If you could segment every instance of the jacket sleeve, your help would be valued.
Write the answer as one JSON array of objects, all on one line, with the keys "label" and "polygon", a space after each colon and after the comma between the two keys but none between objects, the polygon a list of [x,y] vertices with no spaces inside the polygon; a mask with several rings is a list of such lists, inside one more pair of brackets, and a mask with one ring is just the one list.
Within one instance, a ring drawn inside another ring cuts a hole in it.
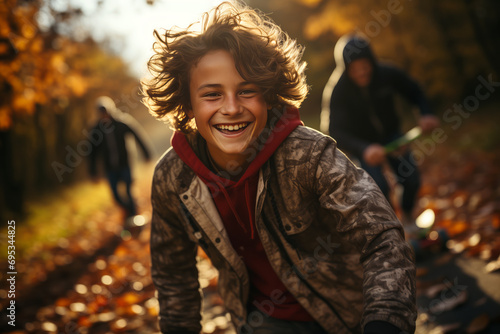
[{"label": "jacket sleeve", "polygon": [[398,93],[410,102],[418,107],[421,115],[432,115],[433,112],[427,99],[423,91],[418,83],[402,71],[396,68],[391,67],[387,67],[385,71],[388,71],[392,81],[392,85]]},{"label": "jacket sleeve", "polygon": [[175,193],[166,189],[169,183],[166,174],[161,168],[157,167],[153,178],[152,191],[152,205],[153,209],[150,244],[152,265],[152,278],[158,292],[158,298],[160,306],[159,322],[162,333],[199,333],[201,329],[201,298],[196,263],[197,245],[190,239],[182,224],[179,199]]},{"label": "jacket sleeve", "polygon": [[371,143],[354,136],[350,132],[345,130],[349,128],[349,123],[353,121],[348,118],[352,117],[349,106],[350,104],[342,90],[343,82],[345,74],[343,68],[336,68],[332,73],[328,81],[323,90],[322,99],[320,123],[320,129],[323,133],[328,134],[332,137],[338,139],[341,144],[343,149],[352,153],[358,156],[362,156],[363,152]]},{"label": "jacket sleeve", "polygon": [[316,171],[312,183],[322,208],[332,212],[332,217],[339,217],[334,228],[345,241],[356,248],[360,255],[360,263],[363,269],[363,290],[364,302],[362,328],[368,323],[374,321],[384,321],[410,333],[414,331],[416,316],[416,296],[415,265],[413,252],[405,241],[402,226],[391,207],[377,186],[364,170],[356,168],[336,146],[335,142],[330,137],[324,137],[317,142],[311,158],[312,168]]},{"label": "jacket sleeve", "polygon": [[141,149],[143,155],[146,160],[149,160],[151,157],[152,146],[144,130],[136,120],[131,117],[124,118],[123,121],[127,127],[129,132],[135,137],[136,141]]},{"label": "jacket sleeve", "polygon": [[340,89],[333,89],[331,95],[329,106],[330,111],[329,126],[329,131],[330,135],[338,140],[343,150],[350,152],[361,158],[364,151],[371,143],[352,134],[348,129],[350,128],[349,124],[353,122],[352,117],[350,103]]}]

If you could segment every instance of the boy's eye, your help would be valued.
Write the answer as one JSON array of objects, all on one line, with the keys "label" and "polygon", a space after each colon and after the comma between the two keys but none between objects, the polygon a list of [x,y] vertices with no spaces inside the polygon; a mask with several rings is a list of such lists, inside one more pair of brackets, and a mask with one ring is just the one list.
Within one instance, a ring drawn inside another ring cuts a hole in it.
[{"label": "boy's eye", "polygon": [[203,97],[211,98],[215,98],[220,96],[221,95],[217,92],[211,92],[203,94]]},{"label": "boy's eye", "polygon": [[245,89],[240,92],[240,96],[241,95],[247,96],[255,94],[258,92],[255,90],[249,89]]}]

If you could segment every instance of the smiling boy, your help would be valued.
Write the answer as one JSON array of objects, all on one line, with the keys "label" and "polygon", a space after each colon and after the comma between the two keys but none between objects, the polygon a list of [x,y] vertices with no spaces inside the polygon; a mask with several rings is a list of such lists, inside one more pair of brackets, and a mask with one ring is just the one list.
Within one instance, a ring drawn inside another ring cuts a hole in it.
[{"label": "smiling boy", "polygon": [[189,117],[195,119],[197,131],[205,139],[208,150],[208,157],[213,159],[214,168],[224,170],[229,162],[244,168],[248,161],[245,151],[256,139],[265,127],[267,122],[267,104],[258,86],[243,79],[236,69],[233,57],[225,50],[210,51],[195,64],[191,70],[190,83],[191,108],[188,112]]},{"label": "smiling boy", "polygon": [[201,31],[169,31],[163,36],[156,32],[155,54],[149,63],[154,79],[144,83],[146,105],[158,118],[168,118],[176,131],[172,138],[172,147],[160,160],[155,170],[152,189],[153,212],[151,238],[152,274],[160,304],[160,326],[163,333],[200,333],[201,303],[196,262],[197,247],[201,246],[219,272],[218,289],[238,333],[388,333],[413,332],[416,315],[415,300],[415,269],[412,254],[404,239],[401,225],[383,195],[370,177],[351,163],[337,148],[333,139],[302,125],[298,110],[308,91],[304,72],[305,64],[301,61],[302,49],[268,18],[240,4],[223,3],[204,17]]}]

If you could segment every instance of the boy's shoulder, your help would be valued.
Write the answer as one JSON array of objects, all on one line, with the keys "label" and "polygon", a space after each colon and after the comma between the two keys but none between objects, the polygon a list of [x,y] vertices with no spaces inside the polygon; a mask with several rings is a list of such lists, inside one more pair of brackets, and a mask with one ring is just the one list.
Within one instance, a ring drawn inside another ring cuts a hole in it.
[{"label": "boy's shoulder", "polygon": [[172,182],[176,176],[181,174],[185,172],[185,165],[181,159],[171,146],[158,160],[155,167],[154,174],[154,179],[163,181]]},{"label": "boy's shoulder", "polygon": [[305,150],[320,144],[326,145],[331,144],[336,144],[336,141],[331,137],[322,133],[322,132],[306,126],[299,126],[294,130],[290,134],[284,142],[285,145],[295,145],[299,144],[303,146]]},{"label": "boy's shoulder", "polygon": [[299,161],[306,161],[311,159],[315,156],[321,155],[324,150],[331,145],[336,148],[336,143],[334,139],[312,128],[305,126],[299,126],[291,132],[276,151],[276,157],[279,159]]}]

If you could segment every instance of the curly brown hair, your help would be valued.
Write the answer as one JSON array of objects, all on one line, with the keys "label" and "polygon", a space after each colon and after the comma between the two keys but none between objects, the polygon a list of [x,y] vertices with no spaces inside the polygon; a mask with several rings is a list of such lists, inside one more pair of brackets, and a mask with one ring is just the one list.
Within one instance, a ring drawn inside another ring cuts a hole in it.
[{"label": "curly brown hair", "polygon": [[236,69],[244,80],[254,83],[262,89],[266,103],[271,106],[288,105],[298,107],[309,93],[304,71],[307,64],[301,60],[304,49],[293,40],[267,16],[239,2],[224,2],[202,16],[201,29],[195,30],[196,23],[191,24],[188,28],[179,31],[173,28],[162,35],[155,29],[154,33],[156,40],[153,47],[155,53],[148,62],[149,71],[153,75],[152,79],[142,81],[143,102],[155,117],[168,120],[174,129],[187,133],[197,128],[194,122],[187,114],[191,107],[189,85],[191,68],[205,55],[210,51],[221,49],[229,52],[234,57]]}]

